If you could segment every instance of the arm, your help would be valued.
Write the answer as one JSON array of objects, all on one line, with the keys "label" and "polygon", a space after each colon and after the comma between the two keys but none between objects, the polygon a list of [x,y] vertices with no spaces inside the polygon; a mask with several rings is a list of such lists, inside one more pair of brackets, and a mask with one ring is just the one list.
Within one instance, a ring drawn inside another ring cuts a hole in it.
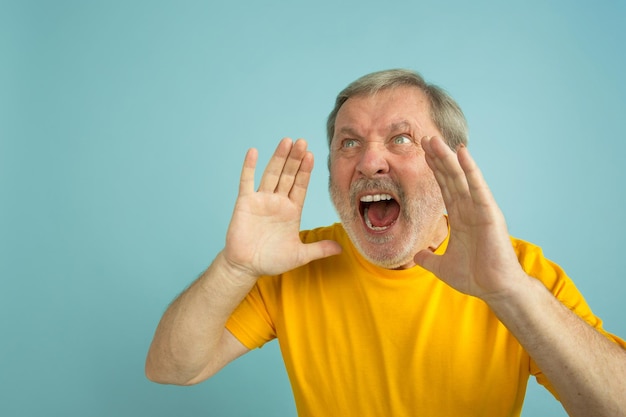
[{"label": "arm", "polygon": [[254,175],[257,158],[257,150],[250,150],[246,156],[241,176],[238,196],[227,234],[225,246],[205,272],[169,306],[158,325],[146,359],[146,376],[155,382],[185,385],[198,383],[213,375],[229,362],[248,351],[224,326],[230,315],[254,285],[259,276],[280,274],[316,259],[339,253],[341,249],[337,242],[323,241],[305,245],[300,241],[299,232],[302,209],[313,165],[313,157],[303,139],[293,142],[287,138],[281,141],[263,174],[258,190],[254,192]]},{"label": "arm", "polygon": [[510,242],[504,218],[478,168],[465,147],[460,147],[455,155],[439,137],[423,141],[427,161],[434,173],[441,188],[448,212],[451,232],[448,250],[441,257],[425,251],[416,254],[415,261],[458,290],[480,298],[487,303],[501,321],[516,337],[552,384],[569,416],[626,416],[626,351],[603,336],[563,305],[537,280],[529,276],[522,270]]}]

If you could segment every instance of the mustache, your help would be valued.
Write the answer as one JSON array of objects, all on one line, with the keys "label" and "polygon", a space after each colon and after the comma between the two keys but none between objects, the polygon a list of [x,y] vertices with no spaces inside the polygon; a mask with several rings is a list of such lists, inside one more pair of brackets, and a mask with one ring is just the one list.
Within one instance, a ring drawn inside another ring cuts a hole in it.
[{"label": "mustache", "polygon": [[389,178],[371,179],[361,178],[356,180],[351,184],[349,192],[351,201],[353,205],[358,195],[364,193],[375,191],[382,192],[387,192],[391,193],[401,201],[404,201],[404,193],[401,187],[393,180]]}]

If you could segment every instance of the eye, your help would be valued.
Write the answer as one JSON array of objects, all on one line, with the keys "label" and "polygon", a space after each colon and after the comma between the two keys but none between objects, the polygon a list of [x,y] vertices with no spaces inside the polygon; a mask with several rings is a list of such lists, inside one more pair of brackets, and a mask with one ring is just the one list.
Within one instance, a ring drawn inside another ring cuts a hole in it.
[{"label": "eye", "polygon": [[357,146],[358,146],[358,141],[354,139],[346,139],[342,141],[342,148],[346,149],[353,148]]},{"label": "eye", "polygon": [[399,145],[404,144],[408,144],[413,142],[411,138],[409,136],[403,135],[398,135],[400,136],[395,136],[392,141],[394,142],[392,143]]}]

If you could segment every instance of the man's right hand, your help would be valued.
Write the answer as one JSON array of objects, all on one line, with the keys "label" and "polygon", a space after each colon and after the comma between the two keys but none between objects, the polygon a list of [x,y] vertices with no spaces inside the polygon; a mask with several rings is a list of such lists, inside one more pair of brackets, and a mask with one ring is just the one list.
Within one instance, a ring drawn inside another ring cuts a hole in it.
[{"label": "man's right hand", "polygon": [[227,235],[225,248],[202,275],[169,306],[157,327],[146,361],[146,375],[155,382],[185,385],[199,383],[214,374],[231,361],[247,352],[248,348],[225,329],[225,324],[235,308],[248,293],[260,276],[280,274],[317,259],[341,253],[341,246],[335,241],[323,241],[304,245],[299,238],[302,209],[313,165],[313,155],[308,151],[306,141],[285,138],[280,142],[263,175],[258,190],[254,191],[254,175],[257,159],[257,151],[253,149],[247,153],[242,171],[238,197]]},{"label": "man's right hand", "polygon": [[304,265],[313,260],[338,254],[342,251],[340,245],[333,241],[322,241],[303,245],[299,236],[302,211],[307,189],[314,163],[313,154],[307,150],[307,142],[301,138],[294,142],[289,138],[284,138],[277,147],[262,176],[258,190],[254,191],[254,176],[258,154],[256,149],[250,149],[246,155],[240,181],[239,192],[231,222],[228,231],[223,255],[226,262],[233,270],[232,278],[242,279],[238,285],[248,285],[262,275],[276,275]]}]

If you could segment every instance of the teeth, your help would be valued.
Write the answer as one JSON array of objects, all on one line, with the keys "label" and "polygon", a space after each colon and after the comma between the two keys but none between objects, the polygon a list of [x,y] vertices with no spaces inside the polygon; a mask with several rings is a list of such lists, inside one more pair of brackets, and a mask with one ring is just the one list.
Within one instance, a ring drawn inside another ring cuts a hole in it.
[{"label": "teeth", "polygon": [[392,200],[392,199],[391,195],[387,194],[376,194],[372,195],[366,195],[362,197],[361,197],[360,201],[363,202],[375,202],[383,200]]}]

